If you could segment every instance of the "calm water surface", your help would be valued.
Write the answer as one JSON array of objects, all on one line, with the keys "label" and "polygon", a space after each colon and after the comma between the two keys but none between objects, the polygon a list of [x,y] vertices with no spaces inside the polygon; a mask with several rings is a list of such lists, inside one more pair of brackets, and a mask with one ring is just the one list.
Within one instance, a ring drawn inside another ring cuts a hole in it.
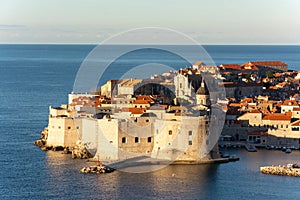
[{"label": "calm water surface", "polygon": [[[255,153],[249,153],[243,150],[228,150],[229,153],[239,155],[241,161],[217,165],[170,166],[151,173],[133,174],[117,171],[110,174],[98,175],[85,175],[79,173],[80,168],[89,164],[82,160],[72,160],[69,155],[63,155],[57,152],[43,152],[33,145],[33,141],[39,137],[39,132],[47,125],[48,109],[49,104],[56,106],[67,102],[67,94],[71,92],[76,73],[84,58],[94,46],[74,45],[0,45],[0,199],[255,199],[300,199],[300,192],[298,188],[300,184],[300,178],[264,175],[259,173],[259,166],[274,164],[300,163],[300,151],[294,151],[290,154],[286,154],[280,151],[272,151],[260,150]],[[300,69],[300,46],[263,46],[258,48],[254,46],[208,46],[207,49],[217,64],[234,62],[241,63],[251,60],[281,60],[286,62],[295,69]],[[120,70],[116,68],[107,78],[115,77]],[[125,68],[131,64],[128,60],[123,63]],[[156,56],[157,62],[166,58]],[[170,65],[177,62],[170,59]]]}]

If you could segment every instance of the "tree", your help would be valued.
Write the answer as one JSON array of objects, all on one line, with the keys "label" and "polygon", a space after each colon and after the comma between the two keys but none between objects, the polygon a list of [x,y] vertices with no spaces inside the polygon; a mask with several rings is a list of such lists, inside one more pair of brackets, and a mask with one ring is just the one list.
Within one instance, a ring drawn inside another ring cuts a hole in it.
[{"label": "tree", "polygon": [[267,78],[273,78],[274,76],[274,72],[272,70],[268,70],[270,71],[267,71],[265,75],[266,75]]}]

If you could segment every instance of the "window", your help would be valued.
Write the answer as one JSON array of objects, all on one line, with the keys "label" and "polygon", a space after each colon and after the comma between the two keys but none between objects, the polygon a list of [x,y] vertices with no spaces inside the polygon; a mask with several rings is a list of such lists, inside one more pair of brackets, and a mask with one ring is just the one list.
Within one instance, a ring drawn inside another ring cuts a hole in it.
[{"label": "window", "polygon": [[169,130],[169,135],[172,135],[172,130]]},{"label": "window", "polygon": [[62,128],[60,127],[62,126],[58,126],[58,129]]},{"label": "window", "polygon": [[147,119],[146,122],[149,122],[149,119]]},{"label": "window", "polygon": [[192,134],[192,131],[189,131],[189,136],[193,135]]},{"label": "window", "polygon": [[79,126],[75,127],[78,129],[79,129]]},{"label": "window", "polygon": [[126,143],[127,141],[126,137],[122,137],[122,143]]},{"label": "window", "polygon": [[192,145],[192,141],[190,139],[189,144],[190,145]]},{"label": "window", "polygon": [[135,143],[139,143],[139,137],[135,137]]},{"label": "window", "polygon": [[71,129],[70,125],[69,127],[68,125],[68,129]]},{"label": "window", "polygon": [[283,128],[283,125],[281,125],[281,128]]},{"label": "window", "polygon": [[286,125],[286,128],[288,128],[288,125]]},{"label": "window", "polygon": [[149,137],[147,139],[148,143],[151,143],[152,139],[153,138]]},{"label": "window", "polygon": [[180,83],[180,88],[182,88],[182,83]]}]

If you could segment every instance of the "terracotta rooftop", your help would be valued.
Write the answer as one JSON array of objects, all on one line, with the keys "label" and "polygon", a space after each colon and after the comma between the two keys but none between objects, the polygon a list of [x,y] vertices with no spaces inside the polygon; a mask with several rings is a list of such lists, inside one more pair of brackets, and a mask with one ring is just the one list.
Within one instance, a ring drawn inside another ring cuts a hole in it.
[{"label": "terracotta rooftop", "polygon": [[286,121],[290,121],[291,119],[291,115],[287,114],[275,113],[274,114],[270,114],[263,117],[263,120],[270,120],[274,121],[272,120]]},{"label": "terracotta rooftop", "polygon": [[300,120],[298,120],[294,122],[290,125],[293,126],[300,126]]},{"label": "terracotta rooftop", "polygon": [[137,95],[137,100],[145,100],[149,102],[150,103],[154,103],[154,102],[150,96],[144,95],[139,95],[138,97]]},{"label": "terracotta rooftop", "polygon": [[256,109],[249,112],[250,113],[262,113],[258,110]]},{"label": "terracotta rooftop", "polygon": [[294,106],[293,111],[300,111],[300,107],[295,107]]},{"label": "terracotta rooftop", "polygon": [[282,105],[287,106],[299,106],[297,102],[298,101],[292,100],[285,100]]},{"label": "terracotta rooftop", "polygon": [[147,110],[144,108],[122,108],[122,112],[131,112],[131,114],[142,114]]},{"label": "terracotta rooftop", "polygon": [[203,62],[199,61],[196,62],[192,65],[196,66],[205,65]]},{"label": "terracotta rooftop", "polygon": [[241,69],[240,65],[236,64],[221,64],[220,67],[221,69],[226,70],[241,70]]},{"label": "terracotta rooftop", "polygon": [[253,64],[257,66],[287,66],[287,64],[281,61],[256,61],[254,62],[250,62]]},{"label": "terracotta rooftop", "polygon": [[135,100],[133,104],[148,104],[150,103],[146,100]]}]

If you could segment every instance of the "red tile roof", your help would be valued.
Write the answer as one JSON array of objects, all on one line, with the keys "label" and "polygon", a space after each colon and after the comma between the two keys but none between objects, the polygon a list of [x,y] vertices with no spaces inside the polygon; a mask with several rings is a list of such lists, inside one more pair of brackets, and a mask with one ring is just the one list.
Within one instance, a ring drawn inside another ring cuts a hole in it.
[{"label": "red tile roof", "polygon": [[254,62],[250,62],[253,64],[257,66],[287,66],[287,64],[281,61],[256,61]]},{"label": "red tile roof", "polygon": [[300,126],[300,120],[294,122],[290,125],[293,126]]},{"label": "red tile roof", "polygon": [[135,100],[133,104],[148,104],[150,103],[146,100]]},{"label": "red tile roof", "polygon": [[300,107],[295,107],[294,106],[293,111],[300,111]]},{"label": "red tile roof", "polygon": [[278,113],[273,113],[275,114],[270,114],[263,117],[263,120],[273,120],[271,121],[275,120],[286,121],[290,121],[291,119],[291,115],[288,113],[284,114]]},{"label": "red tile roof", "polygon": [[256,109],[249,112],[250,113],[262,113]]},{"label": "red tile roof", "polygon": [[228,70],[241,70],[241,69],[240,65],[236,64],[221,64],[220,67],[221,69]]},{"label": "red tile roof", "polygon": [[194,66],[205,65],[203,62],[199,61],[198,61],[193,64]]},{"label": "red tile roof", "polygon": [[154,103],[154,102],[150,96],[144,95],[139,95],[138,97],[137,95],[137,100],[145,100],[149,102],[150,103]]},{"label": "red tile roof", "polygon": [[122,108],[122,112],[131,112],[131,114],[141,114],[145,112],[147,110],[144,108]]},{"label": "red tile roof", "polygon": [[287,106],[299,106],[297,102],[298,101],[292,100],[285,100],[282,105]]}]

